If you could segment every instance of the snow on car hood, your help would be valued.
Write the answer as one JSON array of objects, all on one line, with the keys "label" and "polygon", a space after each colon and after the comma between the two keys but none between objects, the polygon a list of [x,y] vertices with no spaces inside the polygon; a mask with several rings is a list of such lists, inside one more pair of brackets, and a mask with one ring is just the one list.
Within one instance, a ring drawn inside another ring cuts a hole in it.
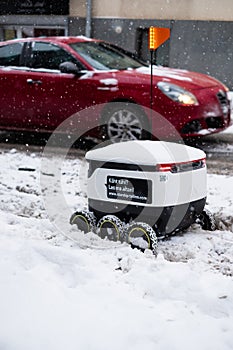
[{"label": "snow on car hood", "polygon": [[[157,80],[174,83],[180,85],[180,82],[183,82],[186,87],[195,88],[193,89],[202,87],[203,88],[212,87],[220,84],[220,82],[213,78],[204,74],[199,73],[186,70],[170,68],[166,67],[158,66],[153,66],[153,75]],[[151,67],[141,67],[134,70],[142,74],[151,74]]]}]

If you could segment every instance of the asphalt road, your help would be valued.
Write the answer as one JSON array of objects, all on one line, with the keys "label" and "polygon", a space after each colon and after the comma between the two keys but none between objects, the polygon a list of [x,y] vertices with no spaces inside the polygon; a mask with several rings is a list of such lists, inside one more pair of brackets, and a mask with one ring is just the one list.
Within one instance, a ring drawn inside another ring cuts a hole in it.
[{"label": "asphalt road", "polygon": [[[198,142],[192,143],[187,143],[198,148],[202,149],[206,153],[207,157],[207,167],[209,173],[233,175],[233,134],[223,133],[202,137]],[[37,135],[30,135],[14,134],[8,135],[4,134],[0,134],[0,152],[5,150],[14,148],[23,152],[30,153],[42,153],[44,148],[46,144],[47,137],[42,135],[39,139]],[[89,148],[91,148],[91,140],[83,147],[79,148],[72,148],[68,155],[71,157],[82,157],[85,155],[85,151]],[[54,148],[51,149],[51,153],[59,153],[59,148],[54,145]],[[62,139],[61,142],[62,145]]]},{"label": "asphalt road", "polygon": [[204,150],[207,156],[207,164],[208,172],[218,174],[233,175],[233,134],[222,133],[209,136],[202,139],[199,144],[198,147]]}]

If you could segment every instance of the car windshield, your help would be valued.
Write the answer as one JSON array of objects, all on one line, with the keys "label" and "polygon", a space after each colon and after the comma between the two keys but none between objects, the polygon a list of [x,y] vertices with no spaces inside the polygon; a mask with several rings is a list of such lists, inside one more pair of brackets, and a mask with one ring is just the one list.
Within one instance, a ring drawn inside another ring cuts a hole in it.
[{"label": "car windshield", "polygon": [[78,42],[70,44],[70,45],[79,55],[85,59],[87,63],[95,69],[100,70],[107,70],[112,69],[121,70],[125,70],[130,68],[135,69],[143,66],[143,63],[135,58],[131,57],[130,53],[128,53],[122,49],[116,47],[106,43],[100,42]]}]

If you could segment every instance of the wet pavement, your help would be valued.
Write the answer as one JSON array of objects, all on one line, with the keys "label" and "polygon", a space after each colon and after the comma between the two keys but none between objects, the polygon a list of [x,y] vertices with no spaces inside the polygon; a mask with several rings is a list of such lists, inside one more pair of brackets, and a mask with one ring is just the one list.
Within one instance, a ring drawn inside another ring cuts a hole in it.
[{"label": "wet pavement", "polygon": [[233,176],[233,133],[221,133],[219,134],[211,135],[206,137],[202,139],[198,146],[200,148],[206,153],[207,157],[207,167],[209,173],[220,174],[228,175]]},{"label": "wet pavement", "polygon": [[[206,153],[207,159],[207,167],[209,173],[228,175],[233,176],[233,133],[225,133],[220,133],[203,137],[197,141],[189,143],[192,146],[202,149]],[[1,134],[0,141],[0,151],[9,150],[13,148],[28,153],[42,153],[48,139],[48,135],[42,135],[38,136],[38,134],[34,135],[28,134],[13,134],[9,135]],[[89,141],[77,147],[72,148],[69,153],[69,157],[83,157],[86,151],[94,145]],[[50,153],[59,153],[59,148],[62,148],[62,139],[59,147],[54,146]],[[65,138],[64,143],[65,145]]]}]

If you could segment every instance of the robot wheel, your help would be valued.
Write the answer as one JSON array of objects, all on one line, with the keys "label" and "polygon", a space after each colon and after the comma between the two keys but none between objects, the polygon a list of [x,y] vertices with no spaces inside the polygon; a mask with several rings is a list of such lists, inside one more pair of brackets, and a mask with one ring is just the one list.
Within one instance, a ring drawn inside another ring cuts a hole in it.
[{"label": "robot wheel", "polygon": [[96,228],[96,220],[94,215],[95,214],[87,210],[79,210],[81,211],[77,211],[73,214],[72,215],[70,219],[70,224],[73,225],[75,224],[79,230],[84,232],[85,233],[91,232],[95,232]]},{"label": "robot wheel", "polygon": [[96,233],[102,238],[107,238],[112,241],[122,241],[122,243],[125,239],[125,229],[124,224],[117,216],[113,215],[104,215],[99,221],[97,225]]},{"label": "robot wheel", "polygon": [[151,249],[154,255],[157,255],[157,237],[155,232],[152,227],[148,224],[144,222],[136,222],[129,224],[127,227],[127,239],[132,248],[137,248],[141,250],[141,251],[145,251],[145,249]]},{"label": "robot wheel", "polygon": [[196,221],[196,223],[197,223],[201,226],[203,230],[214,231],[216,228],[216,224],[214,216],[209,210],[205,209],[204,209],[200,215],[198,217]]}]

